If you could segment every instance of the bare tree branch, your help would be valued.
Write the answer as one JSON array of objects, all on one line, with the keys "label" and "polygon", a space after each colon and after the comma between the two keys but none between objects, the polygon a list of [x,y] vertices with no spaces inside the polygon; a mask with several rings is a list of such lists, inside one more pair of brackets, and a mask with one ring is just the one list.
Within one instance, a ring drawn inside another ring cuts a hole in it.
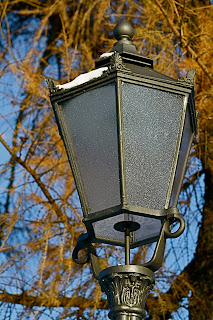
[{"label": "bare tree branch", "polygon": [[213,82],[213,75],[210,71],[202,61],[193,49],[189,44],[184,38],[184,35],[178,31],[177,27],[174,24],[170,18],[168,14],[159,0],[154,0],[156,4],[160,10],[167,21],[172,30],[176,38],[179,39],[181,47],[184,49],[186,49],[191,55],[193,59],[195,59],[198,64],[203,71],[207,76],[211,82],[212,84]]}]

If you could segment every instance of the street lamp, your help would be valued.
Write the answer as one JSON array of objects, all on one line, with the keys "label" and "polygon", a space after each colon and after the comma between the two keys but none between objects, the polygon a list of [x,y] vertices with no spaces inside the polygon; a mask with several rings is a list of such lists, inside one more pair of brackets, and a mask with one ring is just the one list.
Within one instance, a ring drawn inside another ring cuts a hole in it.
[{"label": "street lamp", "polygon": [[[96,70],[80,76],[70,83],[56,87],[52,80],[48,80],[51,101],[73,173],[82,207],[87,233],[80,236],[73,252],[74,261],[81,264],[91,261],[94,275],[99,280],[102,290],[107,294],[110,308],[109,317],[114,320],[141,319],[146,315],[144,308],[147,295],[154,283],[154,271],[158,270],[162,264],[166,238],[176,238],[184,231],[184,221],[176,207],[188,156],[194,134],[196,130],[196,121],[193,84],[194,70],[189,71],[186,78],[182,80],[175,80],[163,74],[153,70],[153,61],[140,55],[131,41],[133,34],[133,27],[123,18],[114,29],[114,35],[117,40],[111,53],[102,55],[96,63]],[[114,266],[101,271],[98,262],[98,258],[92,243],[106,243],[125,247],[125,265]],[[156,249],[151,260],[143,265],[130,265],[130,249],[157,241]],[[82,260],[78,256],[79,250],[88,248],[88,253]],[[178,230],[172,234],[171,225],[175,222],[179,223]]]}]

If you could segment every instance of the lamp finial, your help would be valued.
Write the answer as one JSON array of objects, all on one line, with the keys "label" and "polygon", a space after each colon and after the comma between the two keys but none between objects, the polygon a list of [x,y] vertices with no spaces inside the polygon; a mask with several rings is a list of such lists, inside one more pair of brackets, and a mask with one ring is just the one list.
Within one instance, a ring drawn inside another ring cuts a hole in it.
[{"label": "lamp finial", "polygon": [[112,51],[115,51],[121,54],[125,52],[130,54],[132,53],[136,55],[139,55],[136,48],[132,42],[131,41],[132,38],[134,33],[134,30],[130,23],[124,18],[122,18],[115,27],[113,31],[113,34],[117,41],[114,45],[112,49]]},{"label": "lamp finial", "polygon": [[118,23],[114,29],[113,32],[113,34],[117,41],[118,40],[125,39],[129,41],[130,40],[132,39],[134,32],[134,30],[130,23],[124,18],[122,18]]}]

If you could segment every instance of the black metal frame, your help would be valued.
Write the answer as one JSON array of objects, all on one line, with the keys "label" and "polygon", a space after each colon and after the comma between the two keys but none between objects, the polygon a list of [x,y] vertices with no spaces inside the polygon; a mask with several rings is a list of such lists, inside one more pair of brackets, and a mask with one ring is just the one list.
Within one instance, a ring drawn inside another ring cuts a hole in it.
[{"label": "black metal frame", "polygon": [[[171,180],[167,195],[168,203],[171,196],[173,183],[175,176],[175,170],[178,158],[187,107],[189,105],[190,119],[194,131],[196,131],[196,119],[193,95],[193,87],[191,83],[181,81],[156,78],[142,75],[140,71],[144,69],[144,61],[137,62],[140,73],[136,74],[126,67],[120,55],[116,52],[109,58],[105,58],[106,62],[101,61],[102,65],[108,65],[109,70],[100,77],[74,88],[64,90],[62,89],[57,89],[51,81],[49,81],[50,96],[60,133],[63,139],[73,173],[84,215],[84,220],[91,242],[101,242],[124,246],[124,243],[113,241],[108,241],[102,238],[96,238],[92,223],[104,219],[123,213],[131,213],[148,217],[156,218],[161,220],[169,214],[170,208],[160,210],[152,209],[130,205],[127,202],[125,180],[125,165],[123,147],[123,143],[122,104],[122,92],[121,88],[122,82],[126,82],[140,85],[183,95],[186,100],[182,113],[182,117],[179,129],[179,135],[175,158],[173,165],[173,171]],[[109,84],[115,82],[117,102],[117,117],[119,157],[120,185],[121,205],[97,212],[93,213],[89,213],[89,207],[85,196],[83,184],[79,170],[74,156],[72,144],[66,126],[64,125],[65,121],[63,113],[63,109],[60,103],[90,90]],[[141,242],[131,244],[131,248],[151,242],[156,241],[158,237],[154,237]],[[126,55],[124,53],[126,62],[133,62],[132,55]]]}]

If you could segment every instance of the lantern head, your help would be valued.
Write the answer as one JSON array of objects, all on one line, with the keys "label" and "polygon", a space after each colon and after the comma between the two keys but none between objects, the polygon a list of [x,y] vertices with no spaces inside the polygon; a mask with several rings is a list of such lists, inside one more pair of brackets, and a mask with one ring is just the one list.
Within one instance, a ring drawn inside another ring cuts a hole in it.
[{"label": "lantern head", "polygon": [[132,28],[123,18],[113,32],[118,41],[114,46],[111,53],[102,55],[96,63],[96,70],[80,77],[70,83],[63,86],[54,86],[49,82],[51,100],[60,132],[64,143],[75,180],[83,211],[84,221],[91,242],[98,242],[124,246],[124,235],[121,231],[129,224],[131,235],[131,247],[136,247],[140,245],[156,241],[159,235],[162,221],[177,203],[180,190],[193,137],[196,130],[196,121],[194,101],[193,69],[184,80],[176,80],[154,70],[153,61],[138,54],[137,50],[130,40],[133,34]]}]

